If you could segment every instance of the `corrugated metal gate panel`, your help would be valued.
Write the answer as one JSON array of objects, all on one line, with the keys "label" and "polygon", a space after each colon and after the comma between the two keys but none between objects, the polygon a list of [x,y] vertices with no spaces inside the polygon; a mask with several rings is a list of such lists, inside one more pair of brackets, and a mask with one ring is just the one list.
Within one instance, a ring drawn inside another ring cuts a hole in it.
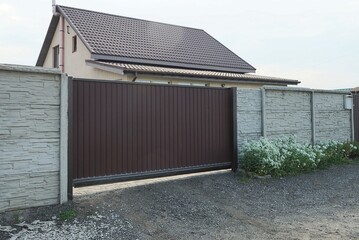
[{"label": "corrugated metal gate panel", "polygon": [[359,142],[359,94],[355,94],[353,97],[354,109],[354,124],[355,140]]},{"label": "corrugated metal gate panel", "polygon": [[73,150],[72,154],[74,183],[83,184],[97,181],[114,180],[129,177],[138,177],[149,176],[153,173],[163,175],[184,171],[202,170],[206,168],[227,168],[231,167],[233,155],[233,139],[231,96],[230,89],[173,86],[163,85],[123,84],[125,83],[99,81],[79,80],[73,80]]}]

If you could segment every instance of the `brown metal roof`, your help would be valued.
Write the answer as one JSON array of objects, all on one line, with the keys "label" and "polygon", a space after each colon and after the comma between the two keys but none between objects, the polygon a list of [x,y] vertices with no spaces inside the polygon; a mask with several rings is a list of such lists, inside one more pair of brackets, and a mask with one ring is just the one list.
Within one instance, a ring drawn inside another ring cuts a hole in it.
[{"label": "brown metal roof", "polygon": [[97,59],[128,62],[140,64],[152,64],[166,66],[221,71],[239,72],[240,73],[255,72],[255,68],[227,48],[203,30],[161,23],[119,16],[86,10],[62,6],[57,6],[57,10],[64,16],[80,36],[92,54],[92,59]]},{"label": "brown metal roof", "polygon": [[153,74],[166,75],[170,75],[190,77],[207,78],[214,78],[222,81],[229,80],[254,82],[271,83],[287,84],[296,85],[300,83],[298,80],[287,79],[283,78],[270,77],[251,74],[245,74],[229,72],[211,71],[203,70],[199,70],[179,68],[158,66],[126,63],[101,61],[87,60],[87,63],[102,66],[116,67],[119,68],[125,72],[132,72]]}]

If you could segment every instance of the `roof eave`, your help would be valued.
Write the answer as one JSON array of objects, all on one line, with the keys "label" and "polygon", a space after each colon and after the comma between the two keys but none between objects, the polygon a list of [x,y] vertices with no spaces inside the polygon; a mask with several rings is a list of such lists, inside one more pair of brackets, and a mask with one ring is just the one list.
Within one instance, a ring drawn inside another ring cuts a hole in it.
[{"label": "roof eave", "polygon": [[237,83],[241,82],[242,83],[252,83],[265,84],[286,85],[297,85],[301,82],[297,80],[278,80],[270,79],[256,78],[258,79],[252,78],[252,79],[236,77],[223,77],[207,75],[194,75],[181,73],[181,74],[175,73],[177,74],[166,72],[160,73],[158,72],[154,73],[150,71],[140,70],[130,69],[126,69],[125,68],[124,73],[134,73],[141,74],[156,75],[171,77],[184,77],[190,79],[195,79],[199,80],[208,79],[218,80]]},{"label": "roof eave", "polygon": [[122,75],[124,75],[124,69],[120,67],[116,66],[112,66],[107,64],[100,63],[92,60],[85,60],[86,65],[92,67],[93,67],[106,71]]},{"label": "roof eave", "polygon": [[237,77],[223,76],[216,76],[203,74],[201,75],[196,75],[183,73],[163,72],[154,72],[146,70],[134,69],[129,69],[123,68],[119,66],[113,66],[93,60],[85,60],[86,64],[89,66],[101,69],[107,71],[123,75],[127,73],[140,74],[145,74],[154,76],[158,76],[176,78],[184,78],[196,80],[217,80],[229,82],[236,82],[265,84],[286,85],[297,85],[301,82],[297,80],[285,79],[275,79],[255,78]]},{"label": "roof eave", "polygon": [[168,67],[173,67],[186,68],[203,70],[222,71],[226,72],[245,73],[255,73],[255,69],[234,68],[230,68],[217,66],[202,65],[196,64],[192,64],[176,62],[164,61],[148,59],[133,58],[118,56],[107,55],[92,53],[91,58],[95,60],[114,61],[115,61],[140,64],[151,65],[156,65]]},{"label": "roof eave", "polygon": [[56,30],[56,28],[60,18],[58,15],[53,15],[44,41],[39,55],[35,66],[43,66],[44,63],[49,49],[51,45],[52,40]]}]

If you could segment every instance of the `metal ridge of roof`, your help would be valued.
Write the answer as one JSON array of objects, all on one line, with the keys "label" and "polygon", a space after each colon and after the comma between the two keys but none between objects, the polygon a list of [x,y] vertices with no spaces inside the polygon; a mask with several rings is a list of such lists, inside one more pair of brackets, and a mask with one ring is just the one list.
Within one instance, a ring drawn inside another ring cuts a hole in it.
[{"label": "metal ridge of roof", "polygon": [[191,69],[179,68],[165,67],[161,66],[145,65],[117,62],[99,61],[91,60],[85,60],[90,65],[114,67],[120,68],[124,72],[132,72],[152,74],[170,75],[183,76],[187,76],[203,78],[212,78],[224,80],[237,80],[260,81],[274,83],[279,83],[296,85],[300,83],[300,81],[296,80],[281,78],[249,74],[234,73],[228,72],[212,71]]},{"label": "metal ridge of roof", "polygon": [[230,71],[241,73],[255,72],[255,68],[241,58],[205,31],[201,29],[194,28],[127,17],[111,14],[69,7],[57,5],[57,11],[61,13],[66,19],[92,54],[101,57],[107,57],[102,60],[108,60],[117,61],[119,57],[137,59],[139,64],[158,64],[176,67],[181,64],[193,65],[194,69],[197,64],[201,70],[207,68],[221,71],[226,68]]}]

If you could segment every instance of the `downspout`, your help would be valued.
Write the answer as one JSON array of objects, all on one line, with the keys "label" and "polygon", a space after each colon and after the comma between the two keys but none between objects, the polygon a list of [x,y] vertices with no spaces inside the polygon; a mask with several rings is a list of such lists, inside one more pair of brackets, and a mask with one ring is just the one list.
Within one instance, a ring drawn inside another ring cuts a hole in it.
[{"label": "downspout", "polygon": [[135,82],[138,76],[137,74],[137,70],[134,74],[135,76],[132,81],[133,82]]},{"label": "downspout", "polygon": [[59,22],[60,26],[59,43],[59,70],[60,68],[61,72],[64,72],[65,69],[64,68],[65,60],[64,55],[65,39],[64,41],[65,35],[64,29],[65,25],[65,20],[63,16],[56,10],[56,0],[52,0],[52,7],[53,15],[58,16],[60,16],[60,20]]},{"label": "downspout", "polygon": [[59,50],[59,67],[62,73],[63,72],[64,74],[65,68],[64,69],[65,60],[64,56],[65,40],[64,42],[65,33],[64,29],[65,25],[65,20],[63,16],[60,16],[60,33]]}]

